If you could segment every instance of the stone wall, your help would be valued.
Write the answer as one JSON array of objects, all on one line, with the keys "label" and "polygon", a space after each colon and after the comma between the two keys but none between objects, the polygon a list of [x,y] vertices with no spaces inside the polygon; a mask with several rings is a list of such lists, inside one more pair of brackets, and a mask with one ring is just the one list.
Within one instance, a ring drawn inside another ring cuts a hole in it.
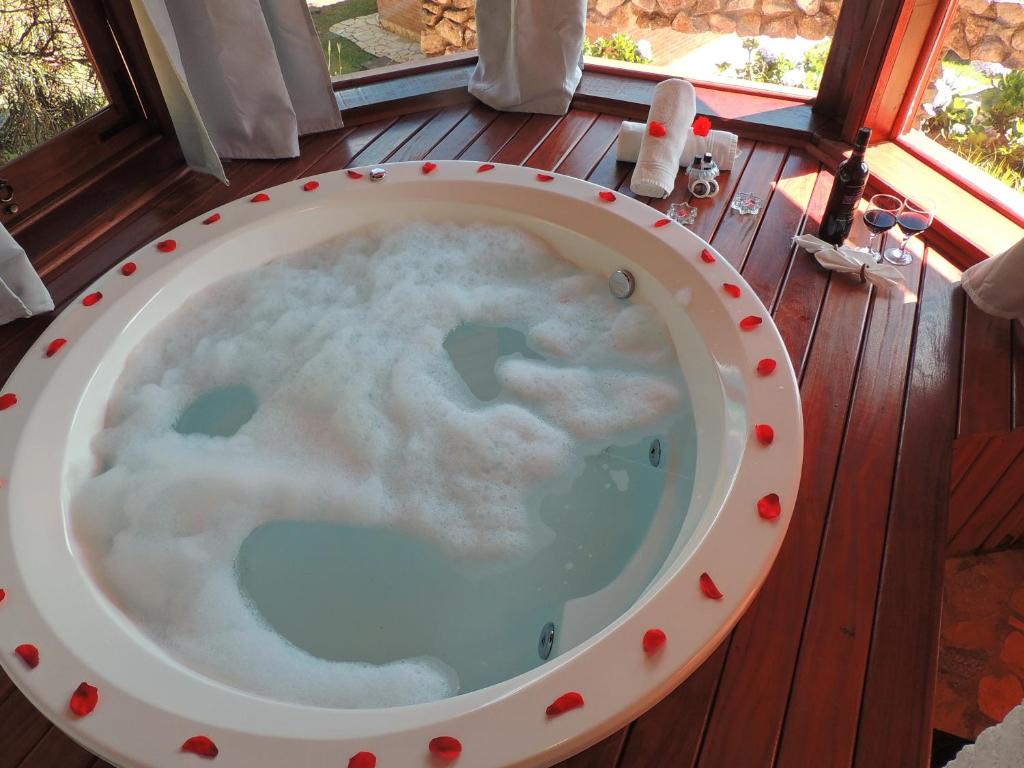
[{"label": "stone wall", "polygon": [[421,0],[422,4],[423,28],[420,39],[422,52],[429,56],[460,52],[476,48],[476,16],[475,0]]},{"label": "stone wall", "polygon": [[1024,0],[1005,0],[992,2],[988,0],[960,0],[958,15],[947,38],[947,46],[961,58],[1001,64],[1013,68],[1024,68]]}]

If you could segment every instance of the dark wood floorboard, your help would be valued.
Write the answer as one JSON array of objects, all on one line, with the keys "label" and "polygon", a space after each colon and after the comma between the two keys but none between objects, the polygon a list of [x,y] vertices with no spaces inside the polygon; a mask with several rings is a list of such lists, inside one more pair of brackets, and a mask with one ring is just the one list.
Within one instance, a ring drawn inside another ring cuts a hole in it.
[{"label": "dark wood floorboard", "polygon": [[[833,178],[805,151],[745,137],[735,170],[722,176],[722,194],[709,200],[693,200],[700,214],[693,228],[741,271],[761,300],[771,309],[801,380],[806,436],[804,471],[789,535],[763,589],[731,635],[685,683],[631,725],[562,764],[560,768],[611,768],[919,765],[928,743],[953,435],[1022,420],[1023,363],[1009,330],[965,310],[955,271],[937,251],[928,251],[907,271],[910,292],[885,294],[824,271],[790,241],[797,232],[815,232]],[[49,246],[32,254],[61,307],[111,266],[170,227],[238,197],[302,176],[393,160],[458,159],[522,164],[583,177],[628,196],[632,165],[615,160],[615,140],[621,118],[594,110],[598,96],[559,117],[495,112],[479,104],[461,103],[364,123],[339,132],[303,138],[301,157],[281,162],[242,161],[229,164],[230,189],[195,174],[182,175],[145,206],[66,259]],[[55,766],[105,768],[50,725],[0,675],[0,768]],[[0,328],[0,379],[4,378],[51,320],[48,316]],[[727,207],[736,191],[752,192],[765,200],[761,214],[744,218]],[[689,199],[682,169],[671,197],[649,202],[659,210]],[[961,363],[995,369],[1000,380],[981,397],[985,376],[961,371]]]}]

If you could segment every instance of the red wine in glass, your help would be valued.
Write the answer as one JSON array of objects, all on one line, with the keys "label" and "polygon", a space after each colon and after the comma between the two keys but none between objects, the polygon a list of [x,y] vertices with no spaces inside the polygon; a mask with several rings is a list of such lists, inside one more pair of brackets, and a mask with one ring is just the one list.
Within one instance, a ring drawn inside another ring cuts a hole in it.
[{"label": "red wine in glass", "polygon": [[882,262],[882,255],[875,246],[875,242],[878,236],[892,228],[897,222],[897,217],[903,206],[903,201],[893,196],[884,194],[878,194],[870,198],[869,205],[863,216],[864,223],[871,233],[867,248],[868,254],[877,262]]},{"label": "red wine in glass", "polygon": [[926,230],[931,225],[931,219],[922,214],[914,212],[904,212],[897,217],[895,222],[907,238],[911,237]]},{"label": "red wine in glass", "polygon": [[889,211],[876,209],[867,211],[864,215],[864,222],[870,231],[877,234],[883,233],[889,230],[897,223],[897,216]]},{"label": "red wine in glass", "polygon": [[907,251],[907,244],[911,238],[927,229],[931,224],[934,218],[933,205],[930,201],[917,198],[906,198],[896,218],[896,224],[903,233],[904,237],[901,247],[888,249],[884,255],[885,260],[890,263],[899,266],[909,265],[912,261],[912,257]]}]

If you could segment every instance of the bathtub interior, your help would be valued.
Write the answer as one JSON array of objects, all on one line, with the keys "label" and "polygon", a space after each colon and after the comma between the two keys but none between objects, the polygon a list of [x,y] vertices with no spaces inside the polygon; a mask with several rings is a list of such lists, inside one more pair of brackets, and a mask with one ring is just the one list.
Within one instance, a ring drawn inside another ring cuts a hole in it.
[{"label": "bathtub interior", "polygon": [[[83,479],[101,471],[90,442],[105,423],[107,404],[130,352],[158,325],[202,287],[276,257],[288,255],[337,234],[376,223],[408,219],[509,224],[541,237],[566,259],[603,274],[625,267],[635,274],[638,288],[632,300],[653,304],[668,325],[688,392],[688,401],[668,434],[653,436],[634,445],[611,447],[594,461],[572,492],[547,500],[549,516],[557,517],[558,507],[581,505],[603,516],[607,525],[567,530],[565,540],[587,539],[584,551],[602,561],[602,568],[577,567],[589,575],[582,585],[567,578],[576,563],[555,547],[543,563],[521,568],[514,577],[485,568],[460,572],[427,545],[386,531],[295,523],[269,524],[252,532],[239,555],[239,581],[267,622],[291,642],[322,658],[357,658],[378,663],[402,656],[438,653],[459,672],[463,693],[517,677],[544,663],[537,649],[542,629],[549,620],[557,628],[550,661],[590,643],[672,575],[698,546],[728,492],[749,433],[741,375],[715,360],[679,298],[602,235],[602,222],[587,215],[590,207],[571,201],[560,205],[555,222],[539,207],[519,204],[491,183],[492,200],[452,187],[442,201],[424,202],[417,190],[392,189],[386,208],[370,196],[340,208],[323,199],[294,212],[270,215],[208,244],[201,258],[184,259],[148,278],[162,283],[135,302],[122,298],[120,311],[101,316],[87,334],[108,341],[81,397],[73,405],[74,417],[64,445],[61,496],[64,533],[93,594],[123,631],[151,652],[175,663],[108,600],[75,542],[70,501]],[[475,328],[453,333],[449,353],[466,382],[486,394],[488,365],[521,342],[505,329]],[[398,581],[379,580],[341,601],[335,586],[379,558],[416,565],[395,575],[403,581],[417,580],[423,588],[397,592]],[[340,644],[336,639],[352,615],[402,642],[382,645],[379,632],[345,632],[352,642]],[[232,428],[215,422],[201,404],[178,427],[200,431]],[[624,495],[634,513],[627,521],[612,513]],[[653,439],[661,441],[660,466],[652,466],[650,454]],[[453,604],[462,609],[445,616],[438,606]],[[300,583],[307,599],[288,599]],[[561,574],[565,590],[551,589]],[[430,600],[440,592],[457,599]],[[348,557],[331,557],[340,548]]]}]

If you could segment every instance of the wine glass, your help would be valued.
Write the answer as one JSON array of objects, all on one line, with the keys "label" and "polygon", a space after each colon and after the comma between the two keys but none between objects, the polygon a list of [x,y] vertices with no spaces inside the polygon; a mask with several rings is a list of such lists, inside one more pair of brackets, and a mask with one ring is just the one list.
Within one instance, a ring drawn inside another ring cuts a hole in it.
[{"label": "wine glass", "polygon": [[884,257],[887,262],[899,266],[909,265],[913,260],[906,248],[907,244],[912,237],[926,230],[932,223],[934,218],[933,205],[929,200],[921,198],[906,198],[897,216],[896,223],[904,235],[903,244],[898,248],[891,248],[885,251]]},{"label": "wine glass", "polygon": [[869,205],[863,216],[864,223],[871,233],[867,246],[867,251],[876,263],[881,263],[883,258],[882,254],[875,246],[875,241],[879,235],[891,229],[897,222],[897,217],[903,205],[903,201],[893,195],[883,194],[876,194],[870,198]]}]

